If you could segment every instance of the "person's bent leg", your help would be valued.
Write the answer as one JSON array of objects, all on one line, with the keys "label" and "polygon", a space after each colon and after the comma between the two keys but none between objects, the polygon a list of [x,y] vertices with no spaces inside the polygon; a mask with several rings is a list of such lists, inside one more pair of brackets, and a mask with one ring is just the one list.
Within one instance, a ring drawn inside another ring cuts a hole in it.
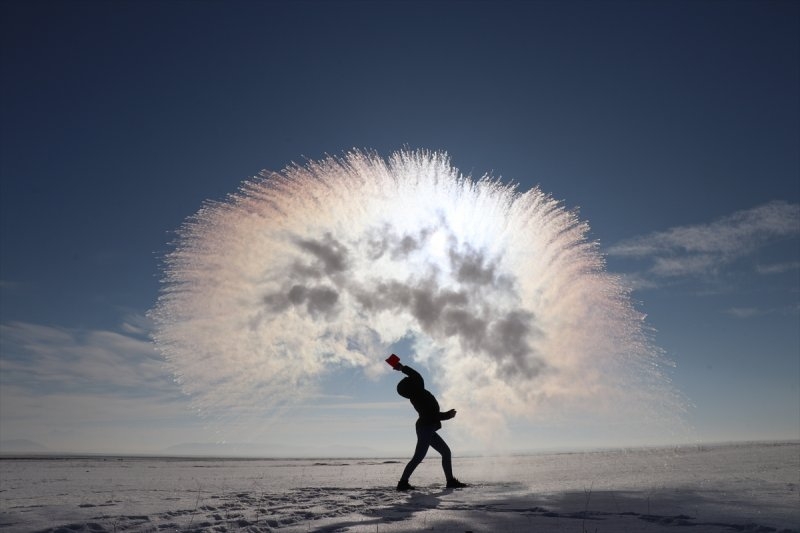
[{"label": "person's bent leg", "polygon": [[430,440],[430,446],[434,448],[437,452],[441,454],[443,471],[448,482],[454,479],[452,471],[452,465],[451,452],[448,446],[441,436],[434,432]]},{"label": "person's bent leg", "polygon": [[431,439],[435,435],[435,431],[431,428],[421,427],[416,427],[417,439],[417,443],[413,457],[406,466],[401,477],[401,483],[408,482],[416,467],[421,463],[425,456],[430,445]]}]

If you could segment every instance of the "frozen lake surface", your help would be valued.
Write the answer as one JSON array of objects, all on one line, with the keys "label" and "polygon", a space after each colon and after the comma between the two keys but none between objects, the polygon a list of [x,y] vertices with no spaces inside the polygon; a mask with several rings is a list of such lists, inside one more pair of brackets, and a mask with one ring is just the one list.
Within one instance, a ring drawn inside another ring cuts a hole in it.
[{"label": "frozen lake surface", "polygon": [[9,533],[36,531],[85,532],[143,531],[337,531],[360,532],[442,531],[461,532],[661,532],[800,531],[800,442],[789,442],[531,455],[526,456],[455,458],[454,467],[457,477],[473,486],[458,490],[444,489],[438,456],[432,451],[411,480],[420,490],[400,494],[393,489],[407,459],[269,460],[92,457],[88,458],[0,458],[0,529]]}]

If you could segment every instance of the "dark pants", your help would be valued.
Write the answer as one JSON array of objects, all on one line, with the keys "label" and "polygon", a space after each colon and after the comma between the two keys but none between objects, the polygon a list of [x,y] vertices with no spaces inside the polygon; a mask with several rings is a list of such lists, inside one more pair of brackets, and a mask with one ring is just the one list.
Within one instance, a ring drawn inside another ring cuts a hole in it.
[{"label": "dark pants", "polygon": [[402,475],[401,480],[407,482],[415,469],[422,461],[426,455],[429,447],[433,447],[442,457],[442,465],[447,481],[453,479],[451,460],[451,452],[448,446],[442,438],[438,435],[436,428],[429,426],[416,426],[417,439],[417,443],[414,455],[405,468]]}]

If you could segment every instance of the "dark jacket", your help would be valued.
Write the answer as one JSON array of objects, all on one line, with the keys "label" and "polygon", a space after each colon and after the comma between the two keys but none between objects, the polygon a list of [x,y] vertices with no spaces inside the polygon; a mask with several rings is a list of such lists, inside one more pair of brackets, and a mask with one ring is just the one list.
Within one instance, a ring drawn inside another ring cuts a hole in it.
[{"label": "dark jacket", "polygon": [[416,426],[424,426],[433,427],[438,430],[442,427],[441,420],[445,420],[449,418],[446,414],[440,412],[440,408],[435,396],[424,388],[424,381],[420,374],[408,366],[403,365],[401,371],[409,377],[402,379],[397,388],[399,394],[404,397],[408,398],[419,415]]}]

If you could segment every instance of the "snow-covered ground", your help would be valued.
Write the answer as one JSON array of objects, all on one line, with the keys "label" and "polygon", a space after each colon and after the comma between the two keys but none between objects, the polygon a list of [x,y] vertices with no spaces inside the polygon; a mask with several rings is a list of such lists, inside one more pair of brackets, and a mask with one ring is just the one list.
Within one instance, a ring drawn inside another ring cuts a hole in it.
[{"label": "snow-covered ground", "polygon": [[265,460],[146,458],[0,458],[0,530],[11,533],[43,530],[69,532],[160,531],[342,531],[365,532],[436,531],[466,532],[662,532],[799,531],[800,525],[800,443],[791,442],[533,455],[528,456],[456,458],[455,475],[473,486],[453,491],[444,488],[438,457],[433,450],[411,479],[420,489],[406,494],[393,490],[406,459]]}]

